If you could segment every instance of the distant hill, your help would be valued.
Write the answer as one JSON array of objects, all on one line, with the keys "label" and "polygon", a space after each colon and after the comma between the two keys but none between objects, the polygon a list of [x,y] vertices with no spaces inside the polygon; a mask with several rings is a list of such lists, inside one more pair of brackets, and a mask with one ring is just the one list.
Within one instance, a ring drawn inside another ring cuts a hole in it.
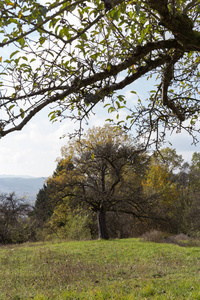
[{"label": "distant hill", "polygon": [[37,194],[42,187],[46,179],[47,178],[40,177],[38,178],[26,176],[21,177],[7,176],[0,175],[0,194],[3,193],[8,193],[15,192],[15,193],[18,197],[23,196],[25,196],[28,203],[34,204],[36,197]]}]

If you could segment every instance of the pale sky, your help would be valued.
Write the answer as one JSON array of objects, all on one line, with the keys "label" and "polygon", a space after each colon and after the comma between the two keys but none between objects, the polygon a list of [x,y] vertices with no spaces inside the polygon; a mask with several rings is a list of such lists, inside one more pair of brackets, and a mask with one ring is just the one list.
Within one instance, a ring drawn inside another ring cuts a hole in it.
[{"label": "pale sky", "polygon": [[[55,169],[57,164],[56,159],[61,156],[60,151],[62,146],[67,145],[68,137],[59,138],[68,133],[73,133],[75,129],[79,129],[79,122],[75,123],[69,119],[59,122],[52,123],[49,121],[48,114],[50,110],[46,108],[36,116],[20,131],[8,134],[8,135],[0,139],[0,175],[27,175],[37,177],[46,177],[51,175]],[[103,109],[99,108],[98,115],[92,115],[91,118],[90,125],[85,126],[86,130],[90,126],[103,126],[107,117],[103,113]]]},{"label": "pale sky", "polygon": [[[72,133],[75,128],[78,128],[79,124],[75,124],[74,122],[67,119],[61,122],[51,123],[48,118],[49,109],[45,109],[32,119],[29,124],[25,126],[25,128],[18,132],[12,133],[0,139],[0,175],[27,175],[37,177],[46,177],[51,176],[57,165],[56,159],[60,156],[60,150],[62,146],[67,145],[68,138],[59,138],[65,134]],[[190,161],[194,151],[200,152],[200,143],[196,147],[191,145],[192,141],[191,137],[183,132],[179,134],[174,134],[169,140],[173,143],[172,148],[176,148],[177,154],[182,155],[185,161]],[[92,126],[103,126],[105,119],[112,116],[106,114],[102,107],[98,107],[96,115],[91,116],[90,122],[86,129]],[[128,101],[133,96],[127,91],[125,94]],[[164,146],[169,146],[169,143]]]},{"label": "pale sky", "polygon": [[[60,156],[60,150],[62,146],[67,145],[68,138],[59,139],[65,134],[72,133],[74,129],[79,127],[79,124],[74,124],[74,122],[67,119],[61,122],[51,123],[48,117],[49,109],[45,109],[34,117],[21,131],[8,134],[8,135],[0,139],[0,175],[27,175],[37,177],[46,177],[51,176],[57,165],[56,159]],[[176,149],[177,154],[181,154],[186,161],[190,161],[193,152],[195,151],[200,152],[200,143],[197,147],[191,146],[192,140],[190,136],[183,132],[179,134],[174,134],[171,139],[172,147]],[[134,84],[134,88],[129,87],[125,92],[127,102],[134,102],[133,98],[134,96],[129,91],[136,88],[141,99],[148,97],[144,93],[145,91],[153,89],[152,83],[146,81],[141,82],[139,81]],[[86,129],[92,126],[103,126],[106,118],[113,117],[105,113],[106,109],[104,111],[101,106],[96,109],[96,115],[91,116],[89,125]],[[1,55],[5,56],[8,55],[6,47]],[[46,1],[41,0],[41,4]],[[169,146],[167,143],[165,146]]]}]

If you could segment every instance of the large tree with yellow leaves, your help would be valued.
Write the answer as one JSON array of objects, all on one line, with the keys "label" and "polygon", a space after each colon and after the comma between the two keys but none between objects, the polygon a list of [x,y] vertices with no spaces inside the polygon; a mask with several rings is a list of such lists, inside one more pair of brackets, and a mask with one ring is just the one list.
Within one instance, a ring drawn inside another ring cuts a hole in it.
[{"label": "large tree with yellow leaves", "polygon": [[145,207],[149,203],[142,196],[142,174],[144,172],[148,158],[133,146],[132,139],[116,127],[104,126],[103,128],[95,127],[87,132],[81,140],[74,139],[67,146],[62,148],[62,157],[59,162],[59,169],[47,182],[52,189],[51,200],[55,207],[63,206],[63,202],[69,207],[73,209],[77,207],[96,212],[99,231],[99,238],[108,238],[108,233],[106,221],[106,216],[108,212],[119,212],[132,215],[136,218],[147,218]]}]

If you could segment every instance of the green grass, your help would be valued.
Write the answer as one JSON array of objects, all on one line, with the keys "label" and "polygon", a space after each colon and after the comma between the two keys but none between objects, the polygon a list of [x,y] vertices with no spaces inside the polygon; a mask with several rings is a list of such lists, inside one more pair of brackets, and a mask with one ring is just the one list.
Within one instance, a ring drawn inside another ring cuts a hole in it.
[{"label": "green grass", "polygon": [[60,299],[64,300],[73,299],[95,299],[99,300],[104,299],[121,299],[200,299],[200,248],[194,247],[182,247],[171,244],[159,244],[148,242],[143,242],[137,239],[126,239],[122,240],[98,241],[64,242],[56,243],[30,243],[22,245],[0,246],[0,299],[11,299],[15,300],[24,299],[33,299],[37,300],[48,299]]}]

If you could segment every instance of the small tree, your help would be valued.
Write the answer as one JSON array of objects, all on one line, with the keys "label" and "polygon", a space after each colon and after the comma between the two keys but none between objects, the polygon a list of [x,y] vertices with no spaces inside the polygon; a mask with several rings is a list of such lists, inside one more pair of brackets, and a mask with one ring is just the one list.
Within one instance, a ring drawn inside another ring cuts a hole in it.
[{"label": "small tree", "polygon": [[194,152],[192,157],[191,166],[190,164],[189,178],[190,186],[194,194],[195,192],[200,193],[200,153]]},{"label": "small tree", "polygon": [[34,209],[32,215],[33,215],[39,220],[43,222],[50,218],[53,212],[53,210],[50,199],[49,195],[49,191],[50,187],[44,183],[43,188],[40,189],[36,197],[36,199]]},{"label": "small tree", "polygon": [[185,212],[185,219],[188,233],[194,234],[198,234],[199,236],[200,228],[200,217],[199,219],[200,211],[200,153],[196,152],[194,152],[192,158],[188,176],[187,196],[187,208]]},{"label": "small tree", "polygon": [[27,218],[29,213],[31,209],[29,205],[24,202],[24,199],[18,198],[16,197],[15,193],[10,193],[12,194],[1,194],[0,197],[0,243],[11,243],[15,242],[17,243],[26,241],[29,237],[29,234],[27,226]]},{"label": "small tree", "polygon": [[[149,214],[154,216],[152,224],[152,228],[170,230],[168,231],[178,230],[174,226],[176,215],[180,207],[180,192],[176,183],[174,182],[171,171],[169,173],[169,166],[166,164],[160,164],[159,161],[153,158],[146,173],[143,183],[143,187],[145,192],[148,196],[152,198],[152,205],[150,208]],[[179,210],[179,214],[181,213]]]},{"label": "small tree", "polygon": [[161,165],[171,174],[173,174],[175,170],[178,171],[176,170],[180,171],[184,166],[184,161],[182,157],[182,155],[178,155],[176,152],[176,150],[168,147],[167,147],[160,150],[158,154],[157,152],[156,155],[151,158],[153,159]]}]

